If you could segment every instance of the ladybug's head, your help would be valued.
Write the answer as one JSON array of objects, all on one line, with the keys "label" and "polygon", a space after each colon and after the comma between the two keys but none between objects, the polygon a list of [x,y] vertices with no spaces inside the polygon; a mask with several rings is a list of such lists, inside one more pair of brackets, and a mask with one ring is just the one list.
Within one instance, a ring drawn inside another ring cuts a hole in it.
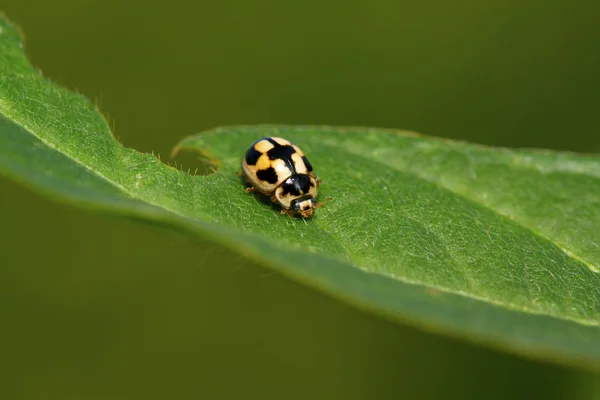
[{"label": "ladybug's head", "polygon": [[275,201],[279,203],[285,210],[289,210],[294,214],[298,214],[305,218],[311,217],[316,206],[316,199],[318,192],[318,183],[313,176],[305,174],[296,174],[291,176],[280,185],[275,191],[274,195]]},{"label": "ladybug's head", "polygon": [[304,218],[308,218],[308,217],[312,216],[314,210],[316,205],[315,199],[310,195],[304,196],[296,199],[291,202],[291,209],[295,212],[299,214]]}]

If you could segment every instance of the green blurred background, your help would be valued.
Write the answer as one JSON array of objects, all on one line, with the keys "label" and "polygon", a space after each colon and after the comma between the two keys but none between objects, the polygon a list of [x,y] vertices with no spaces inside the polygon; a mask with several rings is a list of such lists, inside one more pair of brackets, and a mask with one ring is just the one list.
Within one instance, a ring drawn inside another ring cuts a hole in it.
[{"label": "green blurred background", "polygon": [[[600,4],[596,1],[509,0],[359,1],[280,1],[268,0],[215,2],[116,0],[2,0],[0,9],[25,32],[28,56],[47,77],[94,100],[108,116],[117,136],[126,146],[166,156],[181,137],[218,125],[263,123],[367,125],[410,129],[433,135],[506,146],[529,146],[592,152],[600,151],[598,108],[600,101]],[[0,281],[0,399],[336,399],[439,398],[600,398],[600,375],[524,359],[441,337],[366,315],[278,276],[212,244],[137,223],[76,209],[41,197],[5,179],[0,179],[1,256]],[[184,167],[195,167],[195,160],[184,159]]]}]

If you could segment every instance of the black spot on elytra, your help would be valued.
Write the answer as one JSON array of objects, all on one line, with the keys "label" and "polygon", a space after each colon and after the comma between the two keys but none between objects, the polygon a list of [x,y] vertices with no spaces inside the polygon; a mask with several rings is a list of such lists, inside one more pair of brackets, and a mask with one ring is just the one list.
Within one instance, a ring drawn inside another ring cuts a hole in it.
[{"label": "black spot on elytra", "polygon": [[247,152],[245,158],[247,164],[250,165],[255,165],[262,154],[258,151],[255,148],[253,144]]},{"label": "black spot on elytra", "polygon": [[276,171],[271,167],[268,168],[263,170],[259,170],[256,174],[259,179],[267,182],[273,184],[277,183],[278,179],[278,177]]},{"label": "black spot on elytra", "polygon": [[312,166],[308,160],[304,155],[302,158],[302,159],[306,167],[308,173],[313,171],[313,167]]},{"label": "black spot on elytra", "polygon": [[267,139],[274,147],[267,152],[267,154],[270,160],[275,160],[280,159],[284,161],[287,167],[292,173],[296,172],[294,163],[291,157],[296,151],[291,145],[281,145],[274,140],[270,138]]},{"label": "black spot on elytra", "polygon": [[299,196],[302,194],[307,193],[310,189],[311,184],[309,176],[305,174],[298,174],[292,176],[285,181],[282,185],[283,195],[289,194],[293,196]]}]

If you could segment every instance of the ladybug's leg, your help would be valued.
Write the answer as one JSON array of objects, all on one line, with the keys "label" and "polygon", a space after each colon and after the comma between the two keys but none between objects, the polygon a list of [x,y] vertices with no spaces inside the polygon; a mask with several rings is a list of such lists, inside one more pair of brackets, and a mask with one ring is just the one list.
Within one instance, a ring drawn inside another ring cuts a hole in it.
[{"label": "ladybug's leg", "polygon": [[325,206],[326,205],[325,202],[330,201],[333,199],[330,197],[328,198],[324,201],[320,202],[317,202],[314,207],[317,208],[321,208]]},{"label": "ladybug's leg", "polygon": [[281,216],[286,215],[291,218],[292,216],[293,218],[293,214],[290,210],[282,209],[280,212],[280,214]]},{"label": "ladybug's leg", "polygon": [[244,179],[245,182],[248,187],[246,187],[244,191],[247,193],[249,193],[254,192],[256,188],[252,186],[246,175],[241,171],[240,172],[236,172],[236,175],[241,176],[243,175]]}]

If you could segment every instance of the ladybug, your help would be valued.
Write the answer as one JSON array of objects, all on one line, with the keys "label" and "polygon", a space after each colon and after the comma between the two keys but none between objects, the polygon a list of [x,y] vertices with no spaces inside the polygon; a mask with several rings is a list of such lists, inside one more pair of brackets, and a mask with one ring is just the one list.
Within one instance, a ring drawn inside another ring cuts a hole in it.
[{"label": "ladybug", "polygon": [[282,206],[281,214],[298,215],[307,218],[313,215],[314,209],[323,206],[316,202],[318,191],[319,181],[313,171],[311,164],[300,149],[287,140],[279,137],[265,137],[253,143],[247,151],[242,161],[242,169],[245,180],[251,187],[247,188],[246,192],[257,192],[270,197],[271,201]]}]

